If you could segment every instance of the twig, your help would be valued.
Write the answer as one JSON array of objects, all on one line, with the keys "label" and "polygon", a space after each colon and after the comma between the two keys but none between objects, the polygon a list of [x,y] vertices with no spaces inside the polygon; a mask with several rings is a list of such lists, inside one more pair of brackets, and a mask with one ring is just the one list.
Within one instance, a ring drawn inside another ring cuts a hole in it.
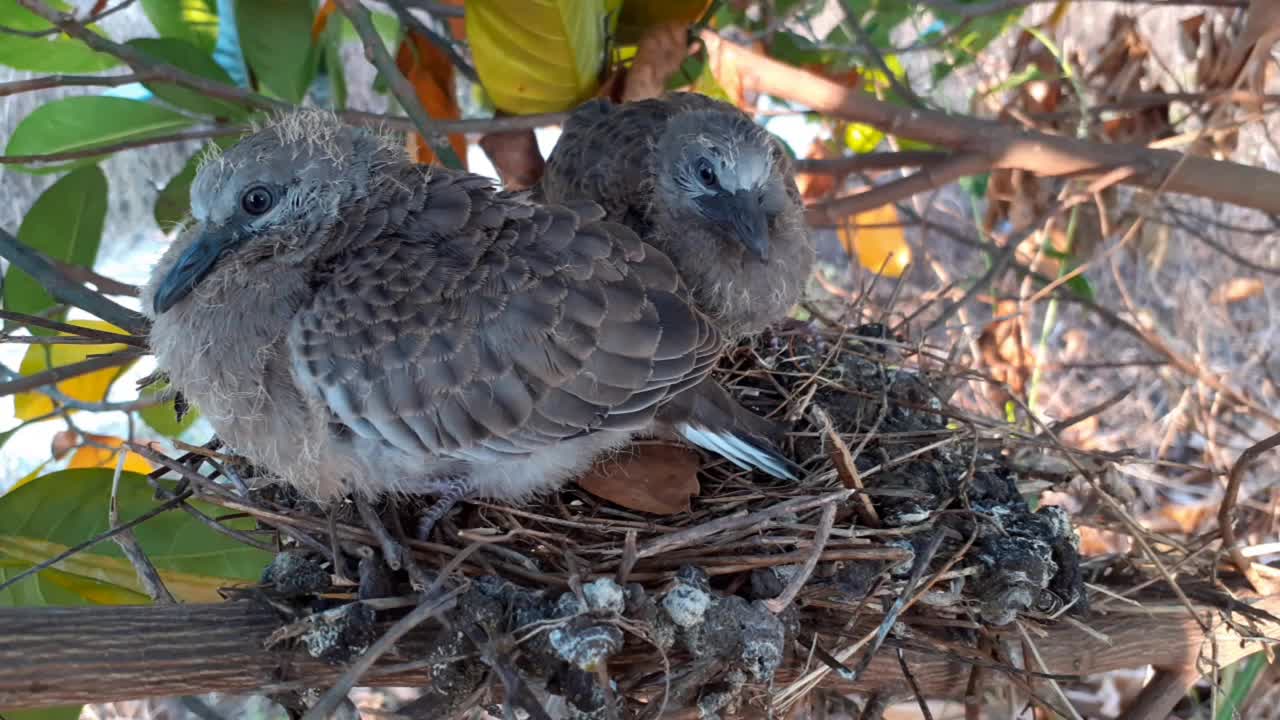
[{"label": "twig", "polygon": [[1276,433],[1251,446],[1243,452],[1232,467],[1218,514],[1218,521],[1224,544],[1238,570],[1248,578],[1250,583],[1259,594],[1269,594],[1271,583],[1260,576],[1253,567],[1252,563],[1243,553],[1237,540],[1232,516],[1245,471],[1260,455],[1280,446],[1280,433]]},{"label": "twig", "polygon": [[903,675],[912,691],[924,720],[934,720],[926,700],[922,693],[918,683],[914,675],[911,671],[906,660],[905,654],[903,649],[900,647],[896,649],[896,656]]},{"label": "twig", "polygon": [[[127,8],[135,2],[135,0],[124,0],[116,5],[78,21],[85,25],[89,25]],[[37,38],[45,37],[59,33],[60,29],[56,26],[45,30],[28,31],[0,26],[0,32],[24,37]]]},{"label": "twig", "polygon": [[357,495],[352,498],[359,514],[367,527],[378,540],[384,557],[384,561],[391,570],[396,571],[400,570],[402,566],[402,558],[406,551],[392,538],[376,512],[371,508],[366,500]]},{"label": "twig", "polygon": [[146,349],[147,345],[145,339],[132,335],[127,335],[85,327],[7,310],[0,308],[0,319],[21,324],[34,326],[65,333],[98,343],[118,343]]},{"label": "twig", "polygon": [[456,69],[472,83],[480,83],[478,75],[473,67],[458,52],[454,44],[425,24],[406,7],[407,3],[402,0],[387,0],[387,4],[392,8],[403,24],[425,37],[434,45],[447,55],[450,61]]},{"label": "twig", "polygon": [[813,404],[810,411],[826,440],[832,444],[833,448],[830,454],[842,484],[845,488],[859,491],[854,500],[854,508],[863,524],[873,528],[881,526],[880,519],[869,496],[861,493],[864,488],[861,476],[857,469],[855,458],[834,427],[830,417],[819,405]]},{"label": "twig", "polygon": [[127,350],[90,358],[73,364],[52,368],[33,375],[26,376],[0,384],[0,397],[33,390],[46,385],[53,385],[64,380],[102,369],[121,366],[133,361],[142,355],[138,350]]},{"label": "twig", "polygon": [[958,179],[987,172],[992,169],[992,162],[978,153],[961,153],[950,155],[933,166],[927,165],[915,173],[872,188],[867,191],[845,196],[809,206],[806,210],[806,218],[812,225],[829,226],[838,226],[849,216],[925,192],[938,189]]},{"label": "twig", "polygon": [[899,151],[895,152],[881,152],[835,158],[803,158],[794,160],[793,165],[797,173],[843,175],[868,170],[884,170],[923,165],[944,160],[952,154],[942,151]]},{"label": "twig", "polygon": [[162,135],[154,135],[79,149],[51,153],[27,155],[0,155],[0,164],[30,164],[63,161],[94,157],[119,151],[187,141],[239,135],[243,132],[241,126],[219,126],[221,127],[191,129]]},{"label": "twig", "polygon": [[114,302],[100,293],[92,291],[68,278],[55,267],[44,254],[19,242],[14,236],[0,228],[0,256],[31,276],[56,299],[87,311],[135,335],[147,335],[150,323],[145,317]]},{"label": "twig", "polygon": [[53,24],[56,28],[81,41],[94,50],[111,55],[121,60],[137,73],[150,73],[156,75],[158,80],[175,84],[201,93],[210,97],[265,110],[282,110],[291,107],[288,103],[196,75],[169,63],[160,62],[134,48],[111,40],[91,31],[70,14],[59,12],[40,0],[18,0],[19,4]]},{"label": "twig", "polygon": [[765,601],[766,607],[775,614],[780,614],[788,607],[805,585],[815,569],[829,538],[833,526],[837,508],[833,500],[825,506],[814,536],[813,546],[808,557],[798,572],[794,574],[781,594],[777,597]]},{"label": "twig", "polygon": [[[134,568],[140,583],[146,590],[153,602],[164,604],[173,604],[177,602],[165,585],[163,580],[154,565],[143,551],[131,529],[125,529],[115,535],[112,539],[121,549]],[[109,528],[115,528],[118,524],[118,495],[119,481],[129,452],[121,447],[113,476],[111,494],[109,501],[108,524]]]},{"label": "twig", "polygon": [[335,0],[338,6],[351,22],[362,42],[365,56],[382,74],[396,98],[413,122],[416,131],[432,148],[445,166],[456,169],[462,168],[461,162],[445,137],[439,134],[417,96],[413,87],[396,66],[394,59],[383,44],[373,25],[369,12],[358,0]]},{"label": "twig", "polygon": [[158,75],[149,72],[107,76],[60,74],[0,83],[0,97],[59,87],[75,86],[90,87],[115,87],[157,79]]},{"label": "twig", "polygon": [[78,544],[49,559],[35,565],[0,583],[0,591],[7,589],[24,579],[51,567],[83,551],[134,527],[160,514],[176,507],[190,497],[190,492],[186,491],[129,521],[100,533],[96,536]]}]

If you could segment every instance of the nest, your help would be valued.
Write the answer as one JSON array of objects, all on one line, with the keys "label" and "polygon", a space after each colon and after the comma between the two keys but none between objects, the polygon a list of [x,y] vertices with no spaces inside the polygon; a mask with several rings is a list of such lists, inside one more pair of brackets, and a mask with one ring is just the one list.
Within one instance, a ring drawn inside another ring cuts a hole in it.
[{"label": "nest", "polygon": [[342,664],[374,643],[377,614],[405,612],[374,600],[426,594],[438,602],[440,629],[416,661],[431,668],[433,684],[422,698],[398,712],[411,717],[440,717],[500,697],[538,718],[552,701],[574,717],[653,717],[677,709],[707,717],[755,706],[787,711],[831,676],[853,681],[879,651],[908,643],[914,627],[971,647],[980,629],[1005,626],[1019,617],[1045,623],[1088,612],[1075,533],[1061,508],[1028,506],[999,422],[984,422],[949,409],[949,395],[966,378],[875,324],[852,327],[797,322],[745,344],[721,363],[721,379],[745,405],[789,424],[786,452],[806,470],[800,484],[779,483],[707,457],[699,475],[700,491],[687,511],[657,516],[619,507],[576,486],[524,507],[473,501],[440,523],[430,541],[406,539],[415,508],[382,508],[383,528],[348,505],[333,516],[300,503],[279,486],[253,491],[254,505],[296,518],[286,526],[289,549],[265,573],[263,590],[293,606],[299,620],[281,641],[298,643],[314,656]]}]

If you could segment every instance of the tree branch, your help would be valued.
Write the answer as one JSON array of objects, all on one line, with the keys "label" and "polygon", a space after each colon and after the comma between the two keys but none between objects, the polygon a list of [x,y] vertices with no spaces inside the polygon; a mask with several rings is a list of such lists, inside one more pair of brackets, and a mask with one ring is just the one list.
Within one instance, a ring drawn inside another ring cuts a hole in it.
[{"label": "tree branch", "polygon": [[[268,638],[285,623],[274,610],[246,600],[226,603],[185,605],[0,609],[0,668],[0,707],[25,708],[212,692],[241,693],[329,685],[344,669],[312,658],[300,649],[265,649]],[[1088,630],[1066,623],[1044,627],[1043,658],[1049,672],[1082,675],[1150,664],[1159,667],[1187,667],[1199,656],[1206,642],[1218,641],[1217,661],[1223,666],[1262,649],[1264,642],[1251,642],[1221,622],[1216,622],[1213,637],[1207,638],[1181,605],[1157,602],[1121,609],[1091,620]],[[966,688],[968,663],[936,653],[907,650],[907,656],[921,691],[928,697],[961,697]],[[826,685],[848,693],[902,689],[903,679],[894,652],[879,653],[854,684],[830,673]],[[431,682],[430,670],[396,668],[399,659],[383,657],[360,681],[373,686],[421,686]],[[402,637],[396,646],[402,657],[426,657],[436,639],[436,629],[425,625]],[[1268,597],[1254,607],[1280,613],[1280,597]],[[1280,626],[1269,624],[1256,628],[1254,637],[1277,637]],[[795,668],[782,669],[774,682],[787,683],[795,679]],[[1197,608],[1204,615],[1217,614],[1210,607]],[[378,632],[385,632],[392,623],[383,622]],[[874,627],[873,617],[859,629]]]},{"label": "tree branch", "polygon": [[87,311],[135,335],[147,335],[150,323],[144,316],[120,305],[72,280],[59,270],[41,253],[23,244],[7,232],[0,228],[0,256],[31,276],[56,299]]},{"label": "tree branch", "polygon": [[337,0],[337,5],[347,17],[361,39],[365,56],[379,71],[387,81],[393,93],[414,124],[416,132],[431,146],[442,163],[448,167],[462,169],[461,161],[447,141],[427,114],[413,87],[396,66],[394,59],[383,44],[372,23],[369,12],[356,0]]},{"label": "tree branch", "polygon": [[65,380],[102,369],[121,366],[139,357],[142,353],[137,350],[125,350],[94,357],[68,365],[56,367],[31,375],[0,383],[0,397],[34,390],[46,385],[52,385]]},{"label": "tree branch", "polygon": [[875,100],[867,94],[788,65],[725,40],[709,30],[700,34],[713,64],[735,64],[747,89],[800,103],[817,112],[855,122],[865,122],[894,135],[922,140],[958,151],[982,154],[994,168],[1018,168],[1044,176],[1094,176],[1121,166],[1133,167],[1136,172],[1124,181],[1147,188],[1182,193],[1229,202],[1280,215],[1280,174],[1254,167],[1129,144],[1104,144],[1025,130],[999,122],[917,108],[904,108]]}]

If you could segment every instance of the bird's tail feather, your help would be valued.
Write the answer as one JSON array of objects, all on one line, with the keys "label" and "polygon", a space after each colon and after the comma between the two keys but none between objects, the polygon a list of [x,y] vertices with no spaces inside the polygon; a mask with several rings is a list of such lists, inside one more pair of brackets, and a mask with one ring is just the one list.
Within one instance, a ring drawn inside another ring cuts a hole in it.
[{"label": "bird's tail feather", "polygon": [[687,442],[723,457],[744,470],[759,470],[781,480],[797,481],[798,477],[792,469],[796,467],[793,462],[781,455],[778,451],[747,435],[730,431],[716,431],[685,422],[677,424],[676,429]]}]

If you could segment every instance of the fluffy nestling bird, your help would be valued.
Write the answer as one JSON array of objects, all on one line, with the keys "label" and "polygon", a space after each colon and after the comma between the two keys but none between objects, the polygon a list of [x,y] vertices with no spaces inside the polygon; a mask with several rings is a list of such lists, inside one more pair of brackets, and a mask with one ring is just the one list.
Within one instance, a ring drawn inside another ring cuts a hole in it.
[{"label": "fluffy nestling bird", "polygon": [[[429,525],[461,496],[519,498],[556,487],[638,433],[685,434],[669,423],[698,421],[696,407],[664,420],[657,411],[706,378],[724,344],[715,326],[692,302],[670,259],[592,204],[542,205],[495,189],[488,178],[410,163],[398,141],[343,124],[327,112],[308,110],[282,116],[201,166],[191,189],[192,220],[159,262],[143,294],[145,310],[152,316],[151,346],[174,387],[196,403],[228,446],[314,498],[392,492],[439,494],[442,500],[427,514]],[[704,448],[734,451],[774,474],[786,475],[785,460],[769,449],[717,426],[712,407]]]},{"label": "fluffy nestling bird", "polygon": [[727,343],[756,332],[783,318],[801,296],[816,256],[790,160],[779,140],[735,106],[697,93],[672,93],[664,97],[616,105],[605,99],[591,100],[572,112],[548,160],[539,191],[546,202],[592,201],[604,207],[607,218],[626,225],[671,258],[703,311],[710,315]]}]

